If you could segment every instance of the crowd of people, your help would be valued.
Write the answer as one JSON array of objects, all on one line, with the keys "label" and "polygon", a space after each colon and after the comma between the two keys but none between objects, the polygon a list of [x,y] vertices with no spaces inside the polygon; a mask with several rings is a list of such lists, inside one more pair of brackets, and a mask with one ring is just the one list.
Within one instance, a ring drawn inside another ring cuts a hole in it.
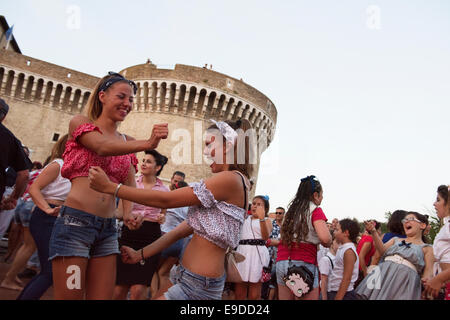
[{"label": "crowd of people", "polygon": [[[1,144],[0,189],[1,198],[0,225],[1,237],[8,229],[8,250],[5,261],[14,257],[7,274],[0,284],[3,288],[19,291],[18,300],[40,299],[49,287],[53,286],[54,299],[125,299],[192,300],[219,299],[254,300],[376,300],[449,299],[450,269],[450,220],[449,185],[439,185],[434,206],[443,225],[431,244],[428,240],[429,225],[428,216],[415,212],[400,210],[393,212],[387,224],[388,232],[382,235],[380,223],[374,220],[365,221],[363,231],[355,219],[333,219],[331,223],[322,209],[323,187],[313,174],[301,179],[296,193],[287,208],[276,207],[274,219],[269,218],[270,200],[268,195],[258,195],[249,200],[254,169],[251,157],[252,141],[246,132],[252,128],[249,120],[215,121],[207,128],[204,154],[210,161],[211,177],[187,184],[183,171],[174,171],[169,189],[159,177],[169,159],[155,149],[168,137],[168,124],[155,124],[148,139],[139,140],[118,131],[118,125],[131,111],[137,88],[135,83],[116,73],[110,73],[97,83],[87,104],[87,115],[75,115],[68,125],[68,132],[54,146],[44,166],[33,165],[20,141],[1,123],[10,107],[0,98],[0,137]],[[34,262],[39,271],[24,287],[19,273]],[[239,280],[227,281],[230,261],[239,274]],[[233,255],[244,257],[236,261],[230,260]],[[139,162],[136,152],[145,152]]]}]

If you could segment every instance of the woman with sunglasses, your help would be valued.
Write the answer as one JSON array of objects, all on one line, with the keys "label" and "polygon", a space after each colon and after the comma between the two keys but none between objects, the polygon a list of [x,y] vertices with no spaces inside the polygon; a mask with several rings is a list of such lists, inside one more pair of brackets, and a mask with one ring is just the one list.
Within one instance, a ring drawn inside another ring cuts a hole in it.
[{"label": "woman with sunglasses", "polygon": [[[115,215],[116,209],[114,196],[97,192],[89,188],[88,174],[90,166],[101,166],[112,181],[134,187],[137,161],[135,152],[156,148],[161,139],[167,138],[168,132],[167,124],[155,125],[149,140],[136,140],[117,131],[118,124],[123,121],[131,110],[136,89],[136,85],[119,74],[111,73],[99,81],[92,92],[86,107],[88,116],[77,115],[72,118],[69,124],[69,137],[63,157],[64,164],[61,170],[61,175],[71,181],[71,189],[55,223],[50,241],[49,258],[52,262],[55,299],[112,299],[116,274],[116,255],[120,252],[118,246],[118,235]],[[124,223],[131,229],[139,228],[142,221],[142,215],[133,216],[131,212],[132,202],[123,201]]]},{"label": "woman with sunglasses", "polygon": [[396,237],[383,244],[381,239],[375,228],[373,221],[365,222],[366,230],[372,235],[376,249],[378,250],[381,257],[380,263],[365,277],[356,290],[357,298],[363,300],[420,300],[422,295],[421,288],[421,280],[430,279],[432,275],[432,270],[434,259],[432,246],[423,242],[423,233],[425,230],[428,222],[425,216],[416,212],[408,212],[402,222],[406,237],[404,240]]}]

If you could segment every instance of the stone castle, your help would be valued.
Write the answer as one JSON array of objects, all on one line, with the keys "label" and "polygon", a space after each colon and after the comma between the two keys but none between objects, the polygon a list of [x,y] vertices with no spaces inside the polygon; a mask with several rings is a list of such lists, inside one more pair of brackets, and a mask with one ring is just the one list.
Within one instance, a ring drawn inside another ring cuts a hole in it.
[{"label": "stone castle", "polygon": [[[173,134],[182,132],[191,137],[201,135],[210,124],[209,119],[222,120],[248,119],[259,136],[267,136],[267,146],[273,140],[277,116],[277,110],[269,98],[254,88],[242,81],[204,67],[197,67],[177,64],[174,69],[160,69],[148,60],[147,63],[126,68],[118,72],[127,78],[136,82],[138,89],[131,112],[120,126],[119,131],[139,139],[149,138],[153,124],[167,122],[169,126],[169,138],[161,142],[158,151],[168,157],[169,161],[159,177],[164,181],[169,181],[174,170],[185,171],[187,182],[193,182],[210,175],[209,166],[202,161],[198,161],[203,149],[203,141],[197,142],[193,139],[187,143],[190,161],[179,162],[173,161],[174,152],[180,144],[180,137]],[[23,55],[14,39],[6,49],[4,35],[9,26],[1,15],[0,23],[2,38],[0,42],[0,95],[11,107],[4,123],[22,142],[32,150],[31,160],[44,162],[57,138],[68,132],[68,124],[73,115],[82,113],[92,90],[100,78]],[[255,171],[255,183],[257,175]]]}]

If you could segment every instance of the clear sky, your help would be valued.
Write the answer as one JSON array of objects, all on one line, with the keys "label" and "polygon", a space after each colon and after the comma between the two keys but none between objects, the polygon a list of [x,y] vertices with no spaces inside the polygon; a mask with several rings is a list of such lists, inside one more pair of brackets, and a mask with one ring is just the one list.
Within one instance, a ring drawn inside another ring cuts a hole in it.
[{"label": "clear sky", "polygon": [[14,34],[23,54],[100,77],[108,71],[143,63],[149,58],[159,67],[171,68],[177,63],[199,66],[212,63],[214,70],[243,80],[268,96],[279,111],[274,141],[263,156],[256,193],[270,195],[272,212],[278,206],[286,207],[295,194],[302,177],[314,173],[325,188],[322,207],[328,218],[356,217],[361,220],[371,218],[383,220],[385,212],[403,209],[427,213],[434,212],[433,205],[438,185],[450,183],[450,143],[449,135],[450,105],[450,1],[379,0],[251,1],[98,1],[16,0],[0,2],[0,12],[14,28]]}]

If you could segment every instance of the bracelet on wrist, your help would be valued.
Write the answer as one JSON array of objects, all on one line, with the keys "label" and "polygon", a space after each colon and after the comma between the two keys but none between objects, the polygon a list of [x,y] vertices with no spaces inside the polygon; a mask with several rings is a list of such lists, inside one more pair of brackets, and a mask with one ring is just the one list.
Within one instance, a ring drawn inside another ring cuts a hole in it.
[{"label": "bracelet on wrist", "polygon": [[264,219],[259,219],[260,222],[263,222],[267,220],[267,217],[262,218]]},{"label": "bracelet on wrist", "polygon": [[143,247],[140,251],[141,251],[141,257],[140,264],[143,265],[145,264],[145,260],[143,251]]},{"label": "bracelet on wrist", "polygon": [[121,183],[119,183],[116,188],[114,194],[114,198],[118,197],[117,196],[117,194],[120,188],[123,184]]}]

